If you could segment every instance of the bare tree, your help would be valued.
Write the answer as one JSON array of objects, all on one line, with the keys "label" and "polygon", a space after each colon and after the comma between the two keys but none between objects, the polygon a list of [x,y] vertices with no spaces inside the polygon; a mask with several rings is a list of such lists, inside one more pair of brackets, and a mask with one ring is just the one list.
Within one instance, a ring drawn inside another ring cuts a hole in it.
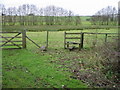
[{"label": "bare tree", "polygon": [[17,9],[15,7],[11,7],[7,9],[7,11],[9,18],[9,25],[15,25],[16,19],[16,17],[15,17],[17,14]]},{"label": "bare tree", "polygon": [[81,23],[81,19],[79,15],[76,15],[75,18],[75,25],[80,25]]},{"label": "bare tree", "polygon": [[6,9],[4,5],[2,4],[0,4],[0,16],[2,16],[2,25],[5,25],[6,23]]},{"label": "bare tree", "polygon": [[[75,23],[76,23],[76,25],[79,23],[80,17],[79,18],[77,17],[76,19],[73,17],[74,15],[72,11],[64,9],[63,8],[54,6],[55,5],[47,6],[48,7],[38,9],[35,5],[24,4],[18,7],[19,8],[14,7],[4,8],[4,10],[3,9],[4,5],[0,5],[0,7],[2,7],[1,11],[2,10],[3,11],[5,11],[0,14],[5,14],[6,16],[6,20],[8,20],[9,25],[15,25],[17,21],[17,26],[18,24],[23,25],[40,25],[38,24],[42,25],[46,24],[47,25],[66,25],[71,24],[71,25]],[[5,12],[6,10],[6,14]],[[5,22],[5,19],[4,20]]]},{"label": "bare tree", "polygon": [[91,22],[93,23],[94,21],[94,24],[105,25],[114,25],[117,23],[115,23],[117,19],[116,20],[117,16],[116,15],[117,11],[115,7],[112,8],[112,6],[107,6],[109,7],[104,8],[99,11],[91,18]]},{"label": "bare tree", "polygon": [[113,7],[112,11],[112,15],[111,20],[113,23],[113,25],[116,25],[117,23],[117,11],[115,7]]}]

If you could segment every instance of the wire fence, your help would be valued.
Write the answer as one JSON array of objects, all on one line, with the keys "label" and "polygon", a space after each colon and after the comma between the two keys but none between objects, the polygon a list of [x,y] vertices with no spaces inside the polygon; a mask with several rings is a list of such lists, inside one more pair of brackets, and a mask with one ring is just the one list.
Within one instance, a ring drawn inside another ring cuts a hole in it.
[{"label": "wire fence", "polygon": [[[106,43],[113,42],[116,40],[117,40],[118,36],[118,34],[117,33],[111,34],[107,34],[107,37],[105,33],[101,34],[97,33],[99,34],[88,33],[90,34],[86,33],[85,32],[84,37],[83,48],[90,48],[101,45]],[[63,49],[64,47],[64,33],[65,31],[49,31],[48,35],[48,49]],[[41,32],[27,32],[27,36],[30,38],[40,46],[40,47],[45,46],[47,45],[47,31],[43,31]],[[33,49],[33,50],[37,48],[35,45],[28,40],[27,41],[27,48],[29,49]],[[66,41],[76,42],[80,42],[80,39],[69,39]],[[66,31],[68,32],[74,32],[81,33],[80,31]],[[76,36],[78,35],[73,35],[72,37],[77,37],[81,35]],[[71,36],[70,34],[69,37],[71,37]],[[76,45],[75,45],[76,47],[78,46]]]}]

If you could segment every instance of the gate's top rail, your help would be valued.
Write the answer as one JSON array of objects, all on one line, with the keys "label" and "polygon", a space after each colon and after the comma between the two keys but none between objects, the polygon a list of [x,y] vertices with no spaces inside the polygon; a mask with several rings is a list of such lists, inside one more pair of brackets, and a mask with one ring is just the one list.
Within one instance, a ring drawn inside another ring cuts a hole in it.
[{"label": "gate's top rail", "polygon": [[0,32],[1,33],[23,33],[21,32]]}]

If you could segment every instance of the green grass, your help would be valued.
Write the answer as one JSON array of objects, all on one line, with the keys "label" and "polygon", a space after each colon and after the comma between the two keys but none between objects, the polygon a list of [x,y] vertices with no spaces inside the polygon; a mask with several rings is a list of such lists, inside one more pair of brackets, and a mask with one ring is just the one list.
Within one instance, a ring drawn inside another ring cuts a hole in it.
[{"label": "green grass", "polygon": [[89,16],[81,16],[81,19],[82,25],[91,25],[91,22],[86,20],[92,18]]},{"label": "green grass", "polygon": [[[36,54],[29,51],[29,50],[24,49],[22,50],[10,50],[12,51],[7,50],[3,50],[3,57],[2,55],[3,63],[3,87],[10,88],[19,88],[34,87],[39,88],[37,87],[44,88],[48,88],[52,87],[57,88],[61,88],[63,84],[64,85],[70,88],[83,88],[88,87],[84,84],[80,82],[82,81],[72,79],[68,76],[71,76],[72,74],[68,72],[62,71],[57,71],[61,69],[57,69],[58,65],[54,64],[55,63],[50,63],[51,59],[50,55],[42,55],[42,53]],[[54,59],[53,57],[52,59]]]},{"label": "green grass", "polygon": [[[75,51],[71,52],[67,50],[63,49],[64,43],[64,31],[54,32],[49,32],[49,46],[47,51],[45,52],[43,52],[32,43],[28,40],[27,41],[27,49],[17,50],[3,50],[2,54],[2,58],[3,78],[3,87],[6,88],[28,88],[26,87],[36,88],[40,87],[41,88],[61,88],[63,84],[64,85],[69,88],[87,88],[88,86],[80,80],[72,78],[69,77],[74,76],[74,72],[73,74],[67,67],[71,67],[72,69],[70,70],[74,70],[75,66],[74,63],[79,65],[78,61],[79,62],[83,62],[86,63],[86,68],[92,67],[95,62],[97,61],[91,62],[96,59],[95,57],[89,49],[93,46],[93,43],[96,39],[96,35],[86,35],[85,37],[84,50],[80,51]],[[46,45],[46,32],[27,32],[27,36],[37,43],[37,44],[41,46]],[[117,32],[117,30],[115,29],[105,30],[107,29],[97,29],[99,30],[93,29],[95,30],[89,29],[91,30],[85,29],[87,30],[82,30],[82,32],[105,32],[109,33],[113,32]],[[104,42],[104,36],[101,36],[97,35],[97,40],[101,42],[98,42],[97,42],[99,46],[100,43],[103,44]],[[66,31],[69,32],[81,32],[81,30],[75,30],[73,31]]]}]

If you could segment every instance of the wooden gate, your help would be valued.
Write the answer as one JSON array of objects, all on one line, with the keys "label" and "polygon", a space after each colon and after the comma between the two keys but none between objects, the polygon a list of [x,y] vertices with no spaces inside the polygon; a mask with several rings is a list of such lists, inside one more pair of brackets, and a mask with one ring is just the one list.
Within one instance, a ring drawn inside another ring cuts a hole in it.
[{"label": "wooden gate", "polygon": [[0,32],[0,48],[5,49],[19,49],[26,48],[26,32],[24,31],[20,32]]}]

